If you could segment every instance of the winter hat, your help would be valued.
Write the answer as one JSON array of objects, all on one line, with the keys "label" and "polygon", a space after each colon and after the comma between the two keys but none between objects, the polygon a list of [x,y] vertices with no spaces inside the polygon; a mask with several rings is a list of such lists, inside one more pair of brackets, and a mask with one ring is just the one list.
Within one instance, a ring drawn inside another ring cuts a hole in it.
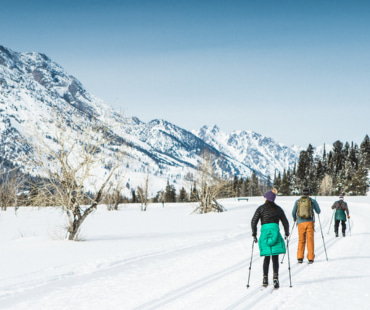
[{"label": "winter hat", "polygon": [[276,198],[277,191],[278,190],[274,189],[270,191],[269,191],[264,194],[264,198],[269,201],[274,202]]},{"label": "winter hat", "polygon": [[302,194],[305,195],[309,195],[310,193],[310,188],[306,187],[304,189],[303,187]]},{"label": "winter hat", "polygon": [[344,198],[343,194],[340,194],[339,197],[339,199],[344,199]]}]

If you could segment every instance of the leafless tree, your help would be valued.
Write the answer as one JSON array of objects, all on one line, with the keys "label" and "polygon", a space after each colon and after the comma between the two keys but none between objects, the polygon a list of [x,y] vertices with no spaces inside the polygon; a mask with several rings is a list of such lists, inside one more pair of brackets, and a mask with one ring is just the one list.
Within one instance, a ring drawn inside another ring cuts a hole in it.
[{"label": "leafless tree", "polygon": [[146,176],[145,181],[143,186],[138,186],[137,191],[141,203],[141,207],[142,211],[146,211],[147,209],[148,204],[149,200],[148,196],[149,184],[149,170]]},{"label": "leafless tree", "polygon": [[213,154],[205,150],[202,155],[202,160],[198,168],[198,172],[196,178],[197,190],[192,193],[192,199],[199,203],[198,207],[192,212],[197,213],[222,212],[227,210],[221,205],[217,202],[216,198],[220,195],[224,194],[227,190],[230,183],[228,180],[221,179],[216,172],[215,166],[218,160],[218,158]]},{"label": "leafless tree", "polygon": [[22,174],[18,170],[17,168],[5,168],[1,162],[0,167],[0,208],[5,211],[8,207],[13,206],[15,207],[15,210],[17,210],[18,204],[18,193],[24,182],[24,178]]},{"label": "leafless tree", "polygon": [[110,181],[110,188],[105,196],[105,199],[107,206],[108,211],[118,210],[118,205],[122,202],[123,198],[121,194],[122,191],[124,187],[123,184],[123,180],[121,177],[116,183],[114,186],[112,181],[111,183]]},{"label": "leafless tree", "polygon": [[[33,154],[29,157],[33,165],[45,181],[39,184],[38,190],[46,205],[54,205],[61,206],[66,213],[68,220],[68,228],[66,237],[70,240],[77,240],[80,227],[89,214],[95,210],[109,188],[114,175],[122,166],[125,155],[124,146],[113,133],[112,128],[92,116],[88,118],[77,111],[68,111],[64,113],[56,113],[46,129],[37,126],[33,131],[30,142],[33,147]],[[86,190],[94,184],[97,190],[93,196],[87,195]],[[82,206],[88,200],[88,205]],[[68,114],[68,120],[64,116]],[[110,168],[104,170],[104,166]]]}]

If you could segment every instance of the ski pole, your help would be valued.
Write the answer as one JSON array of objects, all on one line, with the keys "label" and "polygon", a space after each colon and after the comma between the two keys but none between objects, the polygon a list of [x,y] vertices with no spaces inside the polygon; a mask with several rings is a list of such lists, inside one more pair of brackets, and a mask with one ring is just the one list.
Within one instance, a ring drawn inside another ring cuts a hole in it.
[{"label": "ski pole", "polygon": [[324,248],[326,256],[326,260],[328,261],[328,259],[326,249],[324,238],[323,231],[322,233],[322,228],[319,214],[318,213],[318,217],[320,225],[321,232],[323,241]]},{"label": "ski pole", "polygon": [[333,210],[333,214],[331,219],[328,231],[327,235],[328,234],[329,234],[330,229],[334,216],[336,210]]},{"label": "ski pole", "polygon": [[350,235],[351,237],[351,232],[350,219],[348,218],[349,229]]},{"label": "ski pole", "polygon": [[289,275],[290,283],[290,287],[292,287],[291,278],[291,272],[290,263],[289,248],[289,239],[287,239],[287,244],[288,260],[288,265]]},{"label": "ski pole", "polygon": [[251,258],[250,262],[249,271],[248,279],[247,288],[249,288],[249,284],[250,278],[251,270],[253,255],[253,250],[255,241],[253,239],[252,245]]},{"label": "ski pole", "polygon": [[[292,229],[288,239],[290,241],[291,236],[295,225],[296,223],[296,221],[295,221],[292,227]],[[284,253],[281,263],[282,265],[285,257],[285,253]]]}]

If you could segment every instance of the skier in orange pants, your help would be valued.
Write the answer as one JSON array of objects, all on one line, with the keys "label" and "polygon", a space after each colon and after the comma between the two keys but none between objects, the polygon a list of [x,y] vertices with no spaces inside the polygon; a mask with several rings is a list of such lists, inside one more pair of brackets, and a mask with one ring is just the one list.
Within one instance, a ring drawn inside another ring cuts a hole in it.
[{"label": "skier in orange pants", "polygon": [[319,215],[321,211],[318,204],[315,199],[309,197],[310,192],[310,188],[304,188],[302,192],[302,197],[296,201],[293,209],[292,214],[294,221],[297,221],[298,232],[299,236],[297,256],[298,263],[302,263],[304,258],[304,253],[307,244],[307,259],[310,264],[314,262],[315,255],[314,252],[314,211]]}]

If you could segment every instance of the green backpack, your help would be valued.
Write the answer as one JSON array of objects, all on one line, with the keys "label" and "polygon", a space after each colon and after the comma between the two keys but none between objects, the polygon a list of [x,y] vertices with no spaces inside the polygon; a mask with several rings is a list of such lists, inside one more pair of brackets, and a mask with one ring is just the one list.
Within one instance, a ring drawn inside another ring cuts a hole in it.
[{"label": "green backpack", "polygon": [[310,198],[306,196],[302,196],[299,200],[298,203],[297,214],[300,218],[305,219],[307,219],[312,218],[313,214],[312,213],[312,203]]}]

